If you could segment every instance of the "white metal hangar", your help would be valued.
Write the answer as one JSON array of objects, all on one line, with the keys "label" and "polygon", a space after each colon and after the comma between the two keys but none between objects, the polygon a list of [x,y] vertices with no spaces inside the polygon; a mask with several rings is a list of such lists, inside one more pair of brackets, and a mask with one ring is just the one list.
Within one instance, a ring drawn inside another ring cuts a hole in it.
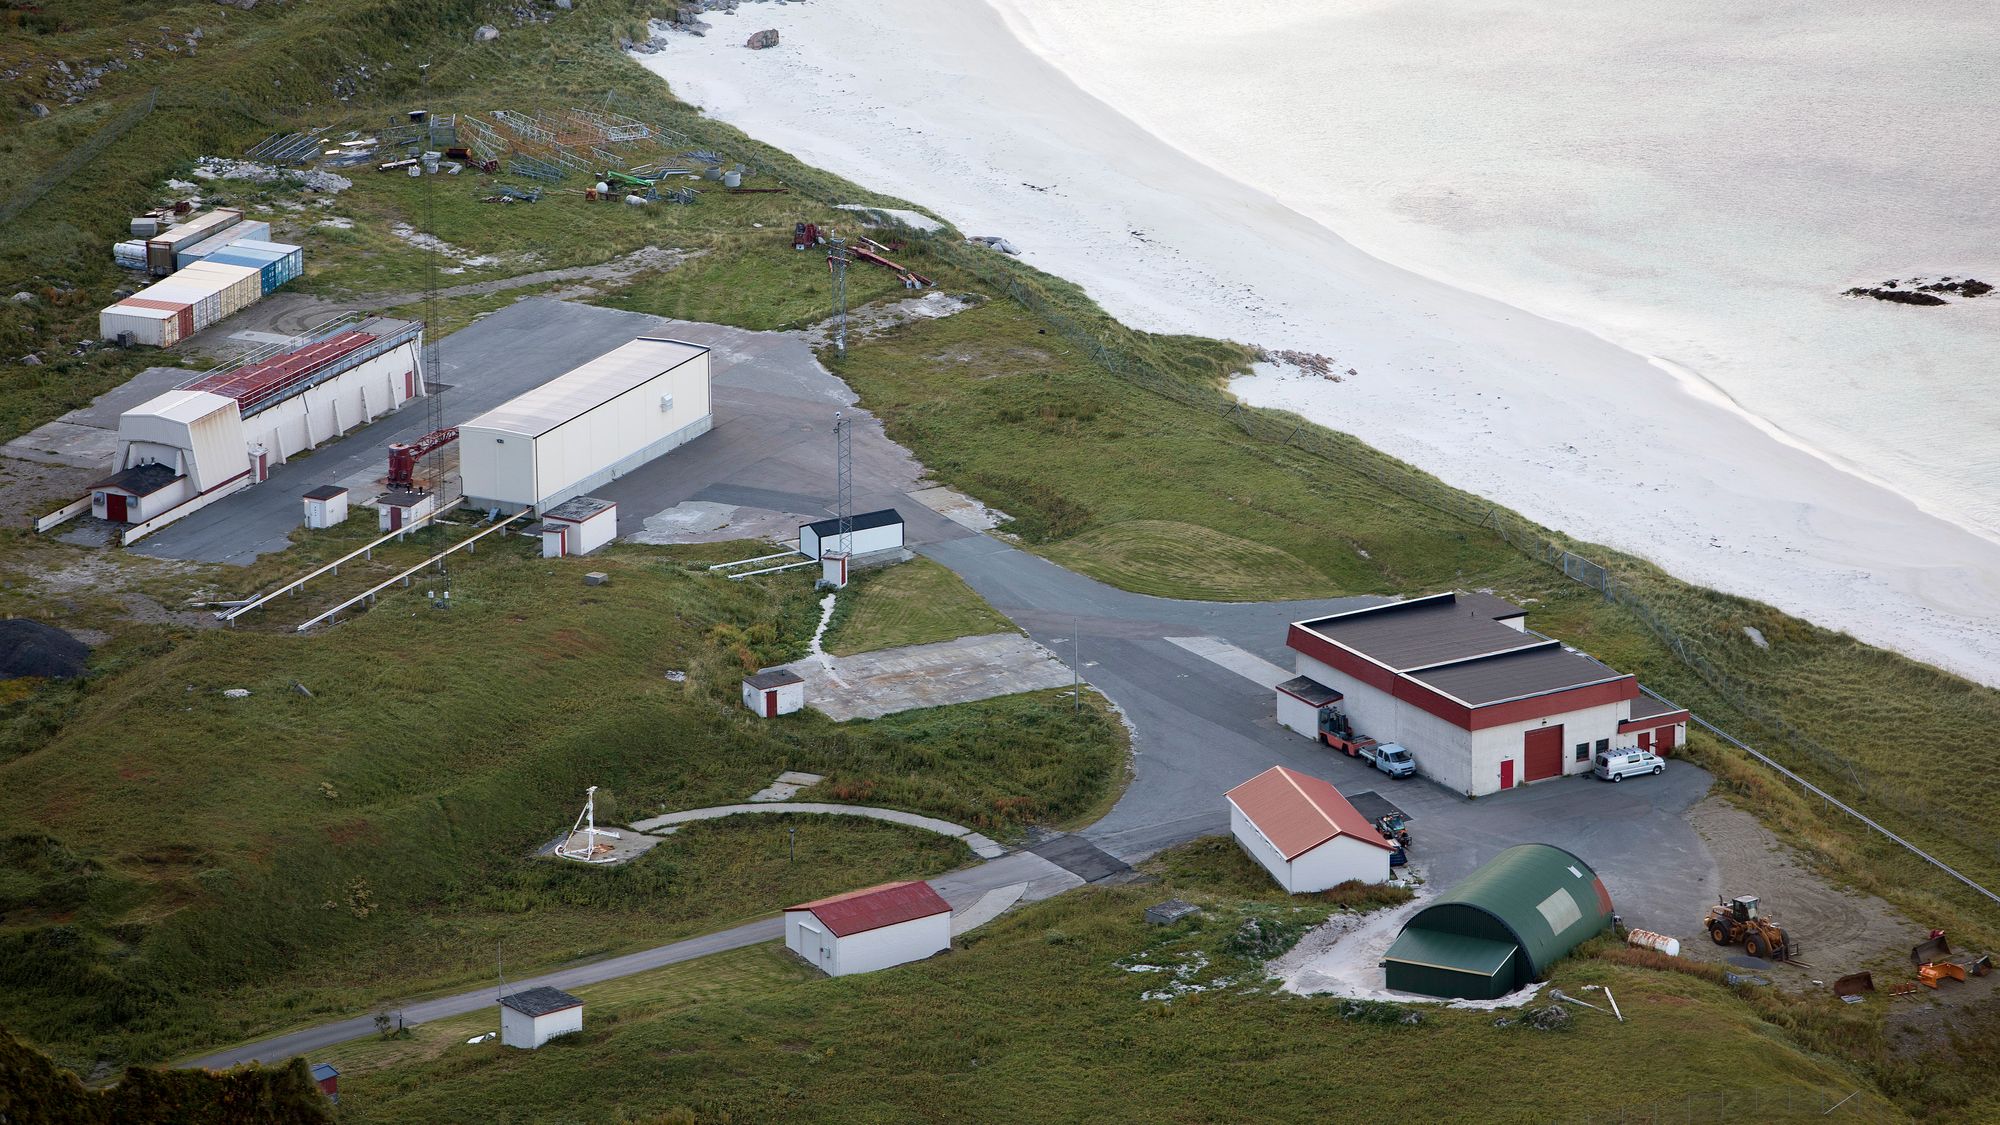
[{"label": "white metal hangar", "polygon": [[641,336],[457,427],[463,492],[469,504],[509,511],[551,507],[634,470],[709,430],[711,423],[709,349],[686,342]]},{"label": "white metal hangar", "polygon": [[1355,733],[1409,747],[1421,773],[1458,792],[1479,796],[1550,777],[1589,771],[1594,751],[1637,744],[1640,733],[1657,749],[1669,749],[1684,738],[1688,713],[1642,695],[1635,678],[1525,627],[1525,610],[1487,594],[1444,593],[1291,624],[1287,639],[1299,677],[1277,686],[1279,722],[1310,738],[1321,739],[1322,719],[1341,711]]},{"label": "white metal hangar", "polygon": [[201,390],[175,389],[150,400],[120,415],[117,450],[112,475],[91,485],[92,512],[98,518],[145,527],[158,523],[253,483],[253,466],[244,438],[236,400]]}]

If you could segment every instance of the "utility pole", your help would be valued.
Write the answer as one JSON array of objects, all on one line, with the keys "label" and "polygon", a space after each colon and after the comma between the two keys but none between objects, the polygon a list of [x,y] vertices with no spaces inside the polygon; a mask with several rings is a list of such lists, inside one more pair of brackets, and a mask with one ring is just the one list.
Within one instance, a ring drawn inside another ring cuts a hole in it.
[{"label": "utility pole", "polygon": [[[431,63],[427,62],[419,66],[424,118],[420,135],[416,166],[424,178],[422,194],[424,233],[428,235],[423,334],[423,357],[419,373],[420,378],[441,387],[438,301],[439,297],[438,238],[435,221],[435,178],[439,174],[438,166],[427,159],[434,136],[432,125],[433,112],[429,102],[428,75]],[[441,446],[436,446],[425,456],[423,481],[440,503],[444,476]],[[426,385],[428,433],[435,434],[444,429],[444,411],[441,390],[435,391]]]},{"label": "utility pole", "polygon": [[1080,634],[1079,619],[1073,615],[1072,641],[1073,656],[1072,660],[1073,678],[1073,712],[1080,715]]},{"label": "utility pole", "polygon": [[828,236],[828,261],[831,274],[834,329],[834,344],[837,355],[844,358],[847,333],[847,305],[846,274],[849,256],[845,238]]}]

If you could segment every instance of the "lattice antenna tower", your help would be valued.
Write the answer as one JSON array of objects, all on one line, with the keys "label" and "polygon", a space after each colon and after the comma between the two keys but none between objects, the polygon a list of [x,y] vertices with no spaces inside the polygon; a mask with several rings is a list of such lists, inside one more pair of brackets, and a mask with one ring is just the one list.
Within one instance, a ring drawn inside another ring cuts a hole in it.
[{"label": "lattice antenna tower", "polygon": [[844,358],[847,333],[847,297],[846,280],[847,268],[850,258],[845,238],[828,236],[828,261],[831,274],[834,333],[833,339],[836,353]]},{"label": "lattice antenna tower", "polygon": [[851,556],[853,534],[851,424],[841,412],[837,412],[835,424],[836,452],[836,500],[838,523],[838,550],[843,557]]},{"label": "lattice antenna tower", "polygon": [[[433,140],[432,117],[428,88],[429,63],[425,62],[419,69],[425,113],[417,165],[424,178],[422,194],[424,229],[427,236],[423,360],[419,376],[431,384],[425,388],[428,401],[428,433],[435,433],[445,428],[440,367],[440,346],[437,329],[439,323],[437,306],[439,295],[438,239],[435,222],[435,181],[438,171],[426,158]],[[440,448],[431,450],[425,457],[423,479],[432,495],[440,496],[443,484],[443,456]]]}]

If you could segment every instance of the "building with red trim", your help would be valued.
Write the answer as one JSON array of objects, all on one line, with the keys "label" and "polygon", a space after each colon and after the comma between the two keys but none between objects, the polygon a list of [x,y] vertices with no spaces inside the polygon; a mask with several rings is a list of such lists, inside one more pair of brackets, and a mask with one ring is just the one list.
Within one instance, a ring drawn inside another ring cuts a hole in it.
[{"label": "building with red trim", "polygon": [[1343,711],[1357,733],[1410,748],[1422,774],[1455,791],[1475,796],[1588,769],[1598,750],[1642,746],[1664,753],[1684,741],[1688,713],[1642,693],[1636,680],[1567,645],[1526,629],[1524,610],[1489,594],[1444,593],[1292,623],[1287,638],[1299,677],[1277,686],[1278,721],[1305,736],[1320,739],[1320,717],[1331,709]]},{"label": "building with red trim", "polygon": [[1379,884],[1391,878],[1391,845],[1331,783],[1276,765],[1227,792],[1233,835],[1249,854],[1267,869],[1285,890],[1295,894],[1321,891],[1350,880]]},{"label": "building with red trim", "polygon": [[786,947],[833,977],[868,972],[930,957],[951,947],[951,907],[926,881],[912,881],[880,885],[791,907],[785,911]]}]

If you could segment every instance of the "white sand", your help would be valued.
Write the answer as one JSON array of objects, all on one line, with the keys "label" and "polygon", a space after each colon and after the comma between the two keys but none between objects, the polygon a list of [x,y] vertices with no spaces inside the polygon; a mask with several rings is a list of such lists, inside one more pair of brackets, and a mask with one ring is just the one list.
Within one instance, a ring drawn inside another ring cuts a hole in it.
[{"label": "white sand", "polygon": [[1295,409],[1554,527],[1649,557],[1683,578],[1751,597],[1996,685],[2000,678],[2000,543],[1920,510],[1911,500],[1786,438],[1692,373],[1651,361],[1593,334],[1374,259],[1300,213],[1174,148],[1085,92],[1015,38],[1025,11],[1044,12],[1038,0],[1002,0],[1017,27],[988,7],[893,0],[763,8],[784,45],[755,53],[721,37],[675,37],[667,50],[640,60],[718,118],[865,186],[920,202],[966,232],[1007,236],[1032,264],[1080,283],[1115,316],[1139,328],[1217,336],[1329,354],[1360,374],[1337,385],[1268,371],[1240,381],[1236,391],[1249,402]]}]

